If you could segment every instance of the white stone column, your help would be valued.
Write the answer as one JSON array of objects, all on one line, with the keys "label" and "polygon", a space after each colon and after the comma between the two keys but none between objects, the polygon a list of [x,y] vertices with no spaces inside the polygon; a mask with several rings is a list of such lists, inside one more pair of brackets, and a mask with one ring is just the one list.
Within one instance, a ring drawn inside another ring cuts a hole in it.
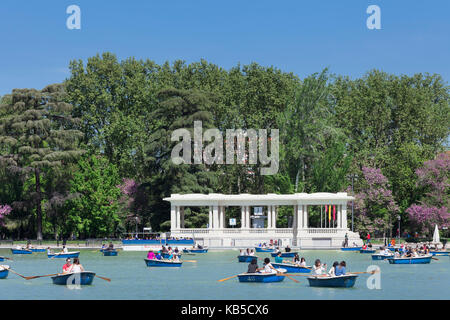
[{"label": "white stone column", "polygon": [[241,228],[244,229],[246,228],[246,215],[245,210],[246,212],[246,208],[247,207],[243,206],[241,208]]},{"label": "white stone column", "polygon": [[171,206],[171,230],[175,230],[176,228],[176,206],[172,205]]},{"label": "white stone column", "polygon": [[297,228],[299,230],[304,228],[304,210],[303,205],[299,204],[298,206],[297,204],[297,210],[296,214],[298,223]]},{"label": "white stone column", "polygon": [[292,225],[293,229],[298,229],[299,224],[298,215],[298,205],[294,205],[293,217],[293,221]]},{"label": "white stone column", "polygon": [[185,217],[184,210],[184,206],[180,207],[180,228],[184,228],[183,229],[185,228],[184,217]]},{"label": "white stone column", "polygon": [[275,229],[276,229],[277,213],[278,207],[276,206],[272,206],[272,228]]},{"label": "white stone column", "polygon": [[213,227],[213,219],[212,206],[209,206],[209,229],[212,229]]},{"label": "white stone column", "polygon": [[222,229],[223,227],[223,213],[222,206],[218,206],[219,222],[219,229]]},{"label": "white stone column", "polygon": [[251,228],[251,223],[250,214],[251,216],[250,209],[251,209],[250,206],[246,206],[246,224],[247,228]]},{"label": "white stone column", "polygon": [[224,229],[226,224],[224,223],[226,222],[225,219],[225,207],[223,206],[219,206],[220,218],[221,216],[220,222],[221,220],[220,227],[222,229]]},{"label": "white stone column", "polygon": [[308,228],[308,205],[304,205],[303,208],[303,228]]},{"label": "white stone column", "polygon": [[180,229],[180,206],[176,206],[175,208],[176,212],[176,229]]},{"label": "white stone column", "polygon": [[267,206],[267,219],[268,217],[267,222],[267,228],[270,229],[272,228],[272,206],[268,205],[270,206]]},{"label": "white stone column", "polygon": [[342,222],[341,213],[341,205],[336,205],[336,217],[337,221],[336,228],[340,229],[341,227],[341,220]]},{"label": "white stone column", "polygon": [[219,227],[219,207],[216,205],[214,205],[213,208],[213,229],[218,229]]},{"label": "white stone column", "polygon": [[342,207],[342,228],[347,229],[347,204],[343,204]]}]

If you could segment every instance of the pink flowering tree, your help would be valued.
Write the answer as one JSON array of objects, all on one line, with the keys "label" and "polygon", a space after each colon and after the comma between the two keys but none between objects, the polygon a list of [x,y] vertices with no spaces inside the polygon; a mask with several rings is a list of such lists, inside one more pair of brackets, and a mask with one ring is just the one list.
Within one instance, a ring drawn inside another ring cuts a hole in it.
[{"label": "pink flowering tree", "polygon": [[12,210],[12,208],[8,205],[0,205],[0,226],[4,226],[4,221],[3,223],[4,217],[6,217]]},{"label": "pink flowering tree", "polygon": [[360,190],[355,196],[354,211],[355,209],[355,225],[357,230],[363,234],[372,233],[383,233],[392,228],[395,218],[399,211],[399,208],[395,201],[387,179],[382,173],[380,169],[374,168],[362,167],[363,178],[360,182]]},{"label": "pink flowering tree", "polygon": [[121,184],[117,186],[121,190],[122,195],[119,201],[122,207],[122,212],[125,219],[125,224],[129,227],[135,225],[136,221],[140,223],[142,219],[140,217],[136,199],[138,196],[139,184],[135,180],[127,178],[123,178]]},{"label": "pink flowering tree", "polygon": [[450,166],[450,155],[447,153],[440,153],[434,160],[426,161],[423,167],[416,170],[416,174],[418,178],[417,186],[423,189],[425,195],[418,204],[414,204],[406,210],[413,225],[419,230],[424,233],[432,234],[436,224],[441,228],[450,226],[450,215],[449,211],[450,205],[450,200],[449,196],[450,190],[449,178]]}]

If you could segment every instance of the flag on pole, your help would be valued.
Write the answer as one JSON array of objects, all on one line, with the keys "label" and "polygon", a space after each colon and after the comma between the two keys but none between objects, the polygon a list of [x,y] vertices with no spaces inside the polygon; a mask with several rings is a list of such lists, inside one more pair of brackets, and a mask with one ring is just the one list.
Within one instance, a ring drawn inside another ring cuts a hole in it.
[{"label": "flag on pole", "polygon": [[333,221],[337,220],[336,219],[336,215],[335,217],[336,211],[335,205],[333,205]]},{"label": "flag on pole", "polygon": [[329,221],[331,221],[331,205],[329,205],[328,208],[329,217]]}]

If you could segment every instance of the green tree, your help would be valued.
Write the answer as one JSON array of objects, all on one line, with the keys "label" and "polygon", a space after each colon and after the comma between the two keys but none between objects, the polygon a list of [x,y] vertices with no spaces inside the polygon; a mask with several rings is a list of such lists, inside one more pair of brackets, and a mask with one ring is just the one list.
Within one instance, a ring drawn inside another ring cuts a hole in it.
[{"label": "green tree", "polygon": [[74,172],[71,184],[71,194],[78,196],[66,202],[66,208],[68,215],[66,219],[68,229],[84,237],[104,237],[112,235],[116,231],[120,221],[118,212],[121,193],[119,187],[121,180],[119,176],[117,167],[109,162],[104,156],[90,155],[82,158],[78,163],[78,169]]},{"label": "green tree", "polygon": [[22,174],[33,175],[33,189],[28,200],[32,202],[35,209],[36,219],[36,232],[38,241],[43,238],[42,229],[42,210],[43,192],[41,184],[42,175],[53,168],[64,166],[80,157],[82,153],[78,146],[78,140],[81,134],[75,127],[77,120],[70,115],[72,106],[64,101],[65,93],[63,85],[50,85],[41,91],[33,89],[15,89],[7,100],[9,103],[0,106],[1,114],[7,114],[0,119],[0,141],[3,146],[0,161],[9,170]]}]

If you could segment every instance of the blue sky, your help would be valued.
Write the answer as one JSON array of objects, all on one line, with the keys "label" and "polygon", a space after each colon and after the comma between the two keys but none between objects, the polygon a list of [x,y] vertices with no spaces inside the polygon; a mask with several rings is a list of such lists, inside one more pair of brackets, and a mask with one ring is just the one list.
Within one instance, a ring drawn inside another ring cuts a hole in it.
[{"label": "blue sky", "polygon": [[[71,59],[84,59],[105,51],[113,52],[121,59],[131,56],[138,58],[148,58],[159,63],[181,59],[191,62],[202,58],[227,69],[239,63],[257,62],[263,65],[272,65],[286,71],[291,71],[303,78],[326,67],[334,73],[357,77],[374,68],[397,74],[411,74],[419,72],[440,73],[447,82],[450,76],[449,54],[450,50],[450,0],[421,1],[337,0],[282,1],[250,0],[246,1],[180,0],[153,1],[136,0],[122,1],[86,0],[82,1],[48,0],[39,1],[1,0],[0,5],[0,95],[8,93],[14,88],[42,88],[48,84],[62,81],[69,76],[68,64]],[[66,26],[66,7],[76,3],[81,9],[81,30],[69,30]],[[368,15],[365,10],[373,3],[381,8],[381,30],[370,30],[365,26]]]}]

